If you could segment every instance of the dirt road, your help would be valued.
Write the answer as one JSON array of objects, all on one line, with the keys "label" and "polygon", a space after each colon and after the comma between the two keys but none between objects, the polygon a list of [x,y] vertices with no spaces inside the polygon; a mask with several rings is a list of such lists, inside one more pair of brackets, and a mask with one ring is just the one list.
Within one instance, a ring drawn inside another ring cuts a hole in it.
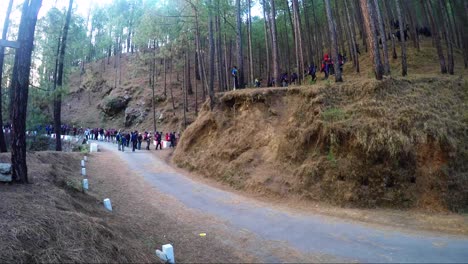
[{"label": "dirt road", "polygon": [[[174,169],[164,161],[143,150],[132,153],[130,147],[124,152],[117,151],[116,145],[100,142],[100,148],[106,153],[112,153],[119,165],[126,164],[132,173],[127,177],[143,177],[146,183],[154,187],[154,192],[165,197],[163,206],[168,214],[177,215],[181,222],[187,222],[228,246],[234,248],[246,256],[246,261],[275,262],[429,262],[445,263],[468,262],[468,237],[462,236],[445,235],[436,233],[394,230],[390,228],[381,228],[360,223],[326,216],[280,210],[268,204],[225,191],[193,180]],[[159,199],[152,196],[147,199]],[[218,252],[221,256],[224,252]]]}]

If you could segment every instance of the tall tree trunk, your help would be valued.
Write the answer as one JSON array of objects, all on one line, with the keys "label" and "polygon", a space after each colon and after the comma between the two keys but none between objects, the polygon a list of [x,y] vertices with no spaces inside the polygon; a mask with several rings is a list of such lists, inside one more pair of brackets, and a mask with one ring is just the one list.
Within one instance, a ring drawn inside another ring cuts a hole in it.
[{"label": "tall tree trunk", "polygon": [[251,0],[248,0],[248,36],[249,56],[249,72],[250,78],[248,82],[249,86],[250,86],[253,84],[254,80],[254,70],[252,50],[252,30],[251,7]]},{"label": "tall tree trunk", "polygon": [[272,48],[273,73],[273,74],[275,81],[275,87],[277,87],[279,82],[280,73],[279,62],[279,55],[277,38],[276,19],[276,10],[274,0],[270,0],[270,18],[269,16],[271,34]]},{"label": "tall tree trunk", "polygon": [[267,83],[267,87],[271,80],[271,72],[270,68],[271,66],[270,61],[270,57],[269,50],[270,50],[269,46],[268,31],[267,12],[266,8],[267,9],[266,5],[265,0],[262,0],[263,9],[264,23],[265,44],[266,58],[266,63]]},{"label": "tall tree trunk", "polygon": [[167,69],[166,60],[166,56],[164,56],[163,66],[164,68],[164,90],[163,94],[165,98],[167,95]]},{"label": "tall tree trunk", "polygon": [[304,63],[303,52],[302,37],[301,22],[299,8],[299,4],[298,0],[292,0],[292,3],[294,18],[295,33],[297,46],[296,58],[298,75],[298,80],[300,84],[302,81],[302,77],[304,73]]},{"label": "tall tree trunk", "polygon": [[[197,75],[197,70],[195,67],[194,77],[195,93],[195,113],[197,117],[198,115],[198,87],[196,75]],[[195,54],[195,61],[197,57]]]},{"label": "tall tree trunk", "polygon": [[240,0],[236,0],[236,25],[237,23],[236,30],[236,47],[237,49],[238,79],[239,88],[244,88],[244,70],[243,65],[244,61],[243,54],[242,33],[242,28],[241,11]]},{"label": "tall tree trunk", "polygon": [[[193,93],[191,78],[190,66],[191,66],[190,60],[190,56],[188,54],[186,57],[187,61],[186,80],[187,87],[186,88],[188,95],[192,95]],[[187,53],[190,53],[190,45],[187,45]]]},{"label": "tall tree trunk", "polygon": [[[3,152],[7,152],[7,150],[4,133],[3,130],[3,108],[2,103],[3,105],[2,94],[2,82],[3,72],[5,47],[1,46],[0,47],[0,152],[5,153]],[[9,3],[6,14],[3,27],[2,35],[2,39],[5,40],[7,39],[7,34],[10,21],[9,19],[12,8],[13,0],[10,0]]]},{"label": "tall tree trunk", "polygon": [[356,72],[360,72],[359,61],[359,56],[357,52],[357,43],[355,37],[355,31],[354,29],[355,25],[354,21],[354,17],[350,15],[348,4],[348,0],[344,0],[346,12],[348,28],[348,31],[350,35],[351,39],[352,50],[353,56],[353,61]]},{"label": "tall tree trunk", "polygon": [[332,47],[331,52],[332,50],[332,57],[334,62],[335,68],[335,82],[343,82],[341,70],[339,66],[338,53],[338,46],[336,37],[336,28],[333,15],[331,9],[330,0],[324,0],[326,9],[326,13],[328,22]]},{"label": "tall tree trunk", "polygon": [[228,48],[227,47],[226,38],[226,34],[225,32],[223,36],[224,50],[224,71],[225,79],[224,77],[225,85],[225,89],[223,90],[228,90],[230,89],[229,80],[229,68],[227,52]]},{"label": "tall tree trunk", "polygon": [[43,0],[24,0],[18,34],[18,42],[22,44],[17,50],[15,56],[15,60],[11,85],[14,97],[11,115],[12,127],[11,149],[12,177],[15,182],[28,183],[28,175],[26,159],[26,122],[28,95],[29,82],[31,63],[31,58],[33,47],[35,26],[37,21],[37,16]]},{"label": "tall tree trunk", "polygon": [[386,33],[384,23],[381,12],[379,4],[379,0],[374,0],[374,5],[375,13],[377,16],[378,26],[380,33],[384,58],[384,66],[383,68],[385,76],[390,74],[390,66],[388,54],[388,49],[387,44]]},{"label": "tall tree trunk", "polygon": [[314,0],[311,0],[311,4],[312,8],[314,24],[314,31],[316,32],[315,36],[317,37],[316,46],[316,53],[317,55],[316,62],[318,66],[320,63],[320,59],[322,58],[323,54],[323,45],[322,34],[318,33],[320,32],[318,25],[317,17],[315,11]]},{"label": "tall tree trunk", "polygon": [[[210,110],[213,110],[214,106],[214,76],[215,72],[214,65],[215,56],[214,51],[214,42],[213,23],[212,4],[212,0],[209,0],[209,49],[210,55],[209,62],[210,60],[209,67],[209,73],[210,79],[209,86],[210,106]],[[238,33],[242,33],[240,31],[240,14],[238,14]],[[239,0],[237,0],[238,8],[238,12],[240,12]],[[242,45],[238,43],[238,48],[242,49]],[[240,36],[238,36],[238,41],[240,41]],[[242,56],[242,52],[240,52],[241,54]],[[241,76],[242,72],[240,75]]]},{"label": "tall tree trunk", "polygon": [[[224,79],[225,77],[224,72],[224,68],[225,66],[223,60],[223,51],[221,37],[221,27],[220,16],[218,15],[216,20],[216,25],[217,39],[216,39],[218,50],[217,56],[218,62],[218,66],[217,70],[218,78],[219,91],[223,91],[226,90],[225,82]],[[222,13],[220,11],[220,7],[219,0],[217,0],[217,4],[218,14]]]},{"label": "tall tree trunk", "polygon": [[416,51],[420,51],[419,38],[417,32],[417,24],[412,13],[416,11],[413,8],[412,2],[415,2],[413,1],[403,1],[403,8],[405,8],[406,12],[404,12],[408,15],[409,21],[410,25],[411,23],[411,28],[409,31],[409,33],[413,41],[413,46],[418,50]]},{"label": "tall tree trunk", "polygon": [[[152,81],[152,86],[151,84],[152,92],[152,102],[153,126],[153,131],[157,131],[156,119],[156,115],[155,104],[156,104],[155,97],[155,88],[154,81]],[[154,63],[152,62],[151,61],[152,69],[152,73],[154,73],[153,66],[154,68]],[[152,74],[153,76],[155,75],[153,74]],[[151,79],[153,79],[152,77]]]},{"label": "tall tree trunk", "polygon": [[439,58],[440,68],[442,74],[446,74],[447,73],[447,69],[444,55],[440,37],[438,27],[435,22],[432,9],[431,2],[429,1],[424,0],[420,0],[425,12],[427,19],[430,23],[431,27],[432,35],[437,52],[438,58]]},{"label": "tall tree trunk", "polygon": [[443,24],[444,30],[447,49],[448,69],[448,73],[452,75],[454,74],[454,67],[453,48],[451,32],[449,26],[449,20],[445,4],[443,0],[439,0],[439,6],[441,14],[441,19]]},{"label": "tall tree trunk", "polygon": [[310,23],[308,7],[307,6],[306,1],[302,1],[303,11],[303,16],[305,24],[306,29],[305,31],[307,40],[306,47],[307,47],[306,51],[307,61],[307,65],[309,65],[315,61],[314,58],[314,54],[313,49],[312,47],[316,45],[312,40],[311,33],[310,34],[311,27]]},{"label": "tall tree trunk", "polygon": [[387,1],[382,1],[383,3],[383,7],[384,7],[387,19],[386,18],[387,27],[388,27],[390,31],[390,35],[392,46],[392,57],[393,59],[397,59],[398,56],[397,55],[396,49],[395,38],[393,35],[393,27],[392,23],[394,20],[394,18],[393,13],[390,5],[389,7]]},{"label": "tall tree trunk", "polygon": [[406,51],[406,47],[404,33],[404,26],[405,24],[402,13],[400,4],[400,0],[395,0],[398,15],[400,36],[401,52],[402,75],[402,76],[406,76],[407,74],[407,64]]},{"label": "tall tree trunk", "polygon": [[68,33],[69,26],[71,18],[71,14],[73,5],[73,0],[70,0],[65,23],[63,29],[62,33],[62,37],[60,51],[58,73],[57,80],[57,84],[59,91],[55,93],[54,106],[54,124],[56,136],[56,151],[62,151],[61,136],[61,109],[62,99],[61,95],[62,91],[61,89],[63,85],[63,78],[64,64],[66,45]]}]

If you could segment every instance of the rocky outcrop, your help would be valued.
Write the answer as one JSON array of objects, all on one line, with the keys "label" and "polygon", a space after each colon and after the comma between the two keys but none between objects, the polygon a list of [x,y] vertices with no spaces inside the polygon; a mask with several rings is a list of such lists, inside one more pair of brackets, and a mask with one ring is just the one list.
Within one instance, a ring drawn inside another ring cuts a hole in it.
[{"label": "rocky outcrop", "polygon": [[120,113],[126,108],[129,101],[130,101],[131,97],[127,95],[124,96],[110,97],[105,98],[98,107],[99,108],[108,116],[114,116]]},{"label": "rocky outcrop", "polygon": [[144,108],[138,107],[129,107],[125,109],[125,126],[128,127],[132,125],[140,123],[144,120],[148,113]]}]

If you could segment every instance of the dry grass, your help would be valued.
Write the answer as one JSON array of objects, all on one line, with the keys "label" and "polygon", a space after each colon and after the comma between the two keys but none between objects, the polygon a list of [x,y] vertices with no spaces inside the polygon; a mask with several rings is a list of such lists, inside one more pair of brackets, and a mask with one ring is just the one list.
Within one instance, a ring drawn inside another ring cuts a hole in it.
[{"label": "dry grass", "polygon": [[[126,239],[125,233],[109,226],[105,220],[108,213],[103,210],[100,201],[93,197],[79,192],[79,159],[81,155],[74,153],[39,152],[27,154],[30,174],[33,183],[25,185],[0,185],[0,198],[2,202],[0,206],[0,263],[29,263],[33,262],[58,263],[79,262],[83,263],[148,262],[156,260],[149,254],[142,254],[137,246]],[[0,160],[8,163],[9,155],[1,155]]]},{"label": "dry grass", "polygon": [[334,204],[370,207],[378,206],[404,208],[413,207],[439,211],[443,210],[466,211],[468,168],[463,163],[468,158],[467,149],[468,141],[466,111],[468,87],[463,79],[454,77],[411,76],[407,79],[389,78],[380,83],[370,79],[350,80],[342,84],[321,83],[310,87],[283,89],[263,89],[227,93],[219,96],[216,111],[210,112],[205,109],[195,123],[186,130],[174,158],[179,165],[221,180],[237,188],[286,196],[298,194],[309,199],[329,202]]}]

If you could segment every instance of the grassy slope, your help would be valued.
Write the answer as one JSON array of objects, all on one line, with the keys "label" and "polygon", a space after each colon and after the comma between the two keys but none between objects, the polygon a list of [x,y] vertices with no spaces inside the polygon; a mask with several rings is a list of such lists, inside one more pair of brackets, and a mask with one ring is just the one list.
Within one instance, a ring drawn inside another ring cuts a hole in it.
[{"label": "grassy slope", "polygon": [[462,62],[457,61],[456,76],[449,77],[439,74],[436,54],[429,42],[425,42],[420,52],[410,48],[408,56],[410,75],[405,78],[397,77],[400,67],[399,60],[392,60],[392,77],[380,82],[374,80],[368,56],[361,57],[361,74],[354,73],[350,63],[345,68],[345,83],[335,85],[333,80],[319,81],[313,85],[301,88],[248,90],[221,95],[215,112],[204,110],[196,121],[185,133],[174,159],[179,165],[224,182],[235,188],[283,196],[297,195],[312,200],[326,201],[333,204],[366,207],[415,207],[430,210],[441,210],[466,211],[467,190],[462,187],[468,184],[467,152],[468,102],[467,71],[461,69]]}]

